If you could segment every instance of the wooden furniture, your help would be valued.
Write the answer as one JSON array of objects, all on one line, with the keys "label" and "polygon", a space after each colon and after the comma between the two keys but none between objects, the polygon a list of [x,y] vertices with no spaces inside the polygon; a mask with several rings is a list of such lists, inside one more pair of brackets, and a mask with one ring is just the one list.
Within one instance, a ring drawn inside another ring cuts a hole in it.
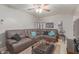
[{"label": "wooden furniture", "polygon": [[71,39],[67,39],[67,53],[70,54],[74,54],[75,53],[74,48],[75,48],[74,41]]}]

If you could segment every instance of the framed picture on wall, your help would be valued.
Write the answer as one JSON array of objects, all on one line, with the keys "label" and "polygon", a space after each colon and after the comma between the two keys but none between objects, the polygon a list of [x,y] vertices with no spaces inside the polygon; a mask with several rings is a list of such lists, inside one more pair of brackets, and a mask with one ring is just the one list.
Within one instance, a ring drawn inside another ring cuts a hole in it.
[{"label": "framed picture on wall", "polygon": [[46,28],[54,28],[54,23],[46,23]]}]

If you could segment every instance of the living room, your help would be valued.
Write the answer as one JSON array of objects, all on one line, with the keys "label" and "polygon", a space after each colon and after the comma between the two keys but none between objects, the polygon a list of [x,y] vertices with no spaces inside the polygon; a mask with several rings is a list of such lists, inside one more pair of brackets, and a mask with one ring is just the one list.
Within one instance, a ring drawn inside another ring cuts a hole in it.
[{"label": "living room", "polygon": [[[61,54],[74,53],[73,50],[75,49],[70,48],[67,49],[67,45],[68,45],[67,41],[69,38],[69,40],[73,40],[74,38],[73,33],[74,35],[73,28],[73,20],[78,18],[76,16],[76,11],[78,14],[78,5],[71,4],[73,5],[65,4],[1,4],[0,7],[0,53],[5,54],[11,54],[9,53],[14,54],[18,53],[23,54]],[[15,41],[12,45],[13,46],[9,46],[10,43],[12,43],[11,40],[13,37],[12,38],[8,38],[12,35],[14,35],[15,32],[15,34],[20,33],[23,37],[24,39],[24,35],[26,35],[27,39],[30,38],[29,40],[32,40],[30,44],[30,42],[24,44],[23,42],[25,42],[26,41],[22,41],[22,43],[18,43],[17,45]],[[49,52],[46,52],[48,51],[44,49],[44,53],[42,52],[37,53],[36,50],[32,51],[34,47],[40,44],[40,41],[39,39],[44,39],[48,39],[44,41],[42,40],[41,43],[44,43],[46,41],[46,44],[49,43],[51,48],[51,46],[53,47],[49,50],[51,50],[51,49],[55,51],[51,52],[53,51]],[[49,36],[54,35],[54,33],[56,37],[55,39]],[[34,36],[38,35],[38,37],[34,37]],[[55,50],[54,48],[53,44],[54,46],[55,44]],[[68,42],[70,43],[72,41]],[[70,47],[72,45],[68,46]],[[36,38],[40,38],[38,39]],[[68,52],[66,51],[68,50]],[[17,46],[18,45],[20,46]]]}]

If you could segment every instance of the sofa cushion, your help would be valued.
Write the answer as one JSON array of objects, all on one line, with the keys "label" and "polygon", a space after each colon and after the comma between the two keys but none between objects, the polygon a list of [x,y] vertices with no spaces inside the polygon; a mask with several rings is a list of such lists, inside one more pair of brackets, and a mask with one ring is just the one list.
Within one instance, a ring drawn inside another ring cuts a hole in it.
[{"label": "sofa cushion", "polygon": [[19,42],[12,45],[14,49],[14,52],[17,53],[22,51],[27,48],[27,47],[31,45],[32,41],[31,43],[32,40],[28,38],[26,38],[19,41]]},{"label": "sofa cushion", "polygon": [[17,46],[18,45],[19,46],[20,45],[28,42],[32,40],[28,38],[25,38],[21,40],[16,44],[13,45]]},{"label": "sofa cushion", "polygon": [[17,43],[17,41],[12,39],[11,39],[6,40],[10,43],[8,44],[12,44]]},{"label": "sofa cushion", "polygon": [[[32,38],[32,35],[34,34],[37,34],[35,36],[39,35],[38,34],[37,29],[26,29],[25,32],[27,37]],[[35,32],[36,32],[37,33],[35,33]]]},{"label": "sofa cushion", "polygon": [[20,35],[21,38],[25,38],[26,37],[25,32],[25,30],[8,30],[6,33],[6,37],[9,38],[11,38],[14,34],[18,33],[16,34]]}]

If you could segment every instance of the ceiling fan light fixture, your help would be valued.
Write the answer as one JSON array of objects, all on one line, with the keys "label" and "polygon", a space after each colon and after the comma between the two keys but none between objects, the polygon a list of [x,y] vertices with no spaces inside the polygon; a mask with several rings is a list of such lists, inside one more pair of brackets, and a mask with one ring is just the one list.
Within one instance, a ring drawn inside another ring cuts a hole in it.
[{"label": "ceiling fan light fixture", "polygon": [[41,9],[36,9],[36,13],[42,13],[43,10]]},{"label": "ceiling fan light fixture", "polygon": [[42,13],[43,10],[41,9],[39,9],[39,13]]},{"label": "ceiling fan light fixture", "polygon": [[40,12],[39,11],[39,9],[36,9],[36,13]]}]

